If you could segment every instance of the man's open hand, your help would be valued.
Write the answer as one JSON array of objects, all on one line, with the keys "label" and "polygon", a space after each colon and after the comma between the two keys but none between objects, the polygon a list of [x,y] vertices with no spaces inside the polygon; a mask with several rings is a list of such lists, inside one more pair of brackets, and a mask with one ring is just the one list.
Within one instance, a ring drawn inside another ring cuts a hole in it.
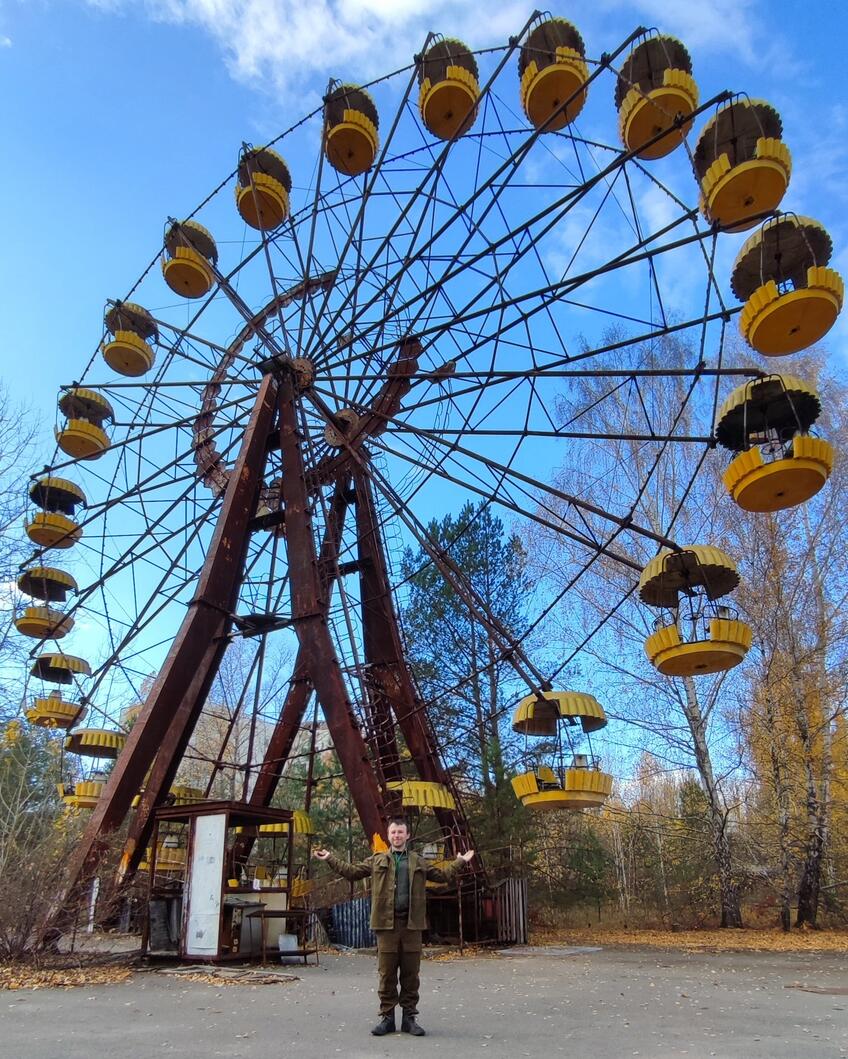
[{"label": "man's open hand", "polygon": [[469,850],[464,853],[459,853],[457,857],[467,863],[475,856],[475,850]]}]

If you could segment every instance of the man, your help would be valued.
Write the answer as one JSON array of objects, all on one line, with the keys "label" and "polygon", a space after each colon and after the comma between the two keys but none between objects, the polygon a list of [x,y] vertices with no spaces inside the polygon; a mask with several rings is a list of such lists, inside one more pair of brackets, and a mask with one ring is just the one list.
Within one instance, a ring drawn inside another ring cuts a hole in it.
[{"label": "man", "polygon": [[327,849],[316,849],[313,854],[351,882],[371,876],[371,926],[377,938],[380,1020],[371,1033],[380,1036],[396,1031],[395,1008],[399,1001],[402,1010],[401,1031],[420,1037],[426,1033],[417,1022],[422,933],[426,926],[425,881],[450,883],[475,854],[472,850],[458,856],[454,863],[443,869],[430,865],[426,859],[408,850],[409,830],[405,819],[398,817],[390,819],[387,834],[390,851],[377,853],[360,863],[350,864],[336,858]]}]

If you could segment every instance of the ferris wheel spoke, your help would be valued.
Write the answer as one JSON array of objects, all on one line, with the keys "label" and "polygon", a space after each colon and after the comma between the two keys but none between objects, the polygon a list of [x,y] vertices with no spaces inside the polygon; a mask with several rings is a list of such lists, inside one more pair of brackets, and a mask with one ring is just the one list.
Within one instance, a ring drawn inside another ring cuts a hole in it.
[{"label": "ferris wheel spoke", "polygon": [[[625,152],[617,155],[610,165],[594,176],[584,185],[544,208],[528,221],[524,221],[505,236],[501,237],[490,246],[478,252],[477,258],[485,257],[492,249],[496,249],[522,231],[526,232],[532,230],[532,226],[538,222],[549,220],[547,224],[538,232],[533,234],[535,239],[539,239],[546,234],[568,214],[592,188],[603,181],[610,175],[620,170],[633,156],[632,152]],[[427,288],[403,305],[396,312],[408,311],[411,303],[432,292]],[[446,283],[461,271],[467,264],[452,273],[449,271],[439,279],[441,284]],[[719,103],[724,96],[719,96],[701,106],[700,111],[705,110]],[[679,224],[678,220],[661,231],[667,231]],[[687,209],[686,216],[694,217],[693,211]],[[426,244],[416,256],[428,249]],[[466,240],[461,249],[468,245]],[[442,234],[443,228],[436,234]],[[552,212],[554,219],[549,219]]]},{"label": "ferris wheel spoke", "polygon": [[453,474],[442,464],[434,467],[430,463],[414,454],[389,445],[384,438],[380,438],[376,443],[385,453],[409,463],[423,470],[431,471],[441,479],[468,490],[489,503],[493,503],[515,515],[538,524],[579,544],[583,547],[606,555],[620,564],[634,570],[641,572],[642,567],[627,556],[612,549],[607,543],[586,535],[569,526],[557,512],[545,508],[537,496],[525,491],[526,497],[543,510],[536,510],[505,494],[499,486],[493,488],[475,473]]},{"label": "ferris wheel spoke", "polygon": [[[583,285],[593,279],[611,274],[620,269],[639,264],[710,237],[710,231],[699,231],[657,246],[650,245],[671,232],[682,223],[685,217],[675,219],[663,228],[637,243],[602,265],[584,272],[483,307],[479,307],[479,300],[497,281],[491,281],[483,291],[477,293],[463,308],[457,318],[445,323],[419,329],[416,336],[421,340],[428,339],[434,340],[453,326],[486,317],[495,310],[517,308],[519,320],[525,321],[577,290]],[[359,359],[355,356],[342,361],[348,365]],[[410,300],[418,300],[426,291]]]},{"label": "ferris wheel spoke", "polygon": [[[341,251],[337,256],[337,270],[342,268],[354,238],[354,234],[365,215],[368,203],[380,177],[381,171],[395,136],[400,125],[401,117],[405,113],[407,101],[415,83],[416,72],[413,66],[406,88],[398,106],[388,134],[373,168],[366,181],[360,200],[357,214],[352,225],[349,225],[347,238]],[[323,320],[329,309],[329,291],[327,291],[317,313],[317,319]],[[309,358],[312,348],[312,340],[305,347],[303,355]],[[337,327],[334,318],[330,323],[330,329]],[[326,333],[319,338],[322,343],[326,340]],[[395,223],[400,223],[401,218]]]},{"label": "ferris wheel spoke", "polygon": [[430,537],[426,528],[401,502],[394,490],[384,477],[372,467],[371,480],[395,511],[395,515],[402,520],[418,543],[425,551],[446,582],[468,606],[474,618],[489,631],[505,659],[533,693],[541,694],[546,683],[545,678],[529,658],[517,639],[491,611],[487,603],[482,599],[457,565]]},{"label": "ferris wheel spoke", "polygon": [[[416,253],[409,265],[427,251],[434,240],[442,236],[450,227],[458,216],[464,217],[479,196],[488,191],[498,178],[504,177],[503,185],[507,184],[510,176],[518,167],[541,134],[541,130],[537,129],[530,133],[516,151],[502,163],[500,167],[481,184],[459,209],[440,227],[428,243],[424,244]],[[517,42],[526,32],[532,22],[532,18],[525,25],[520,35],[514,41],[480,94],[481,98],[486,99],[491,88]],[[632,35],[609,56],[609,60],[613,59],[627,47],[634,37]],[[334,317],[320,337],[322,342],[337,322]],[[587,79],[587,86],[600,74],[603,68],[603,64]],[[392,238],[396,231],[400,218],[392,227],[386,237],[386,241]],[[442,165],[450,144],[443,148],[438,161]],[[488,211],[486,211],[474,227],[474,231],[478,228]],[[470,235],[459,249],[459,254],[465,249]],[[339,311],[345,313],[348,307],[344,303]],[[352,326],[356,321],[355,317],[349,321]],[[389,282],[397,282],[396,277]],[[376,260],[376,255],[369,266]],[[382,296],[382,291],[375,298]],[[371,308],[367,304],[364,309]]]},{"label": "ferris wheel spoke", "polygon": [[[195,482],[191,481],[184,491],[173,500],[154,521],[148,520],[140,533],[131,536],[130,542],[123,551],[113,558],[108,568],[101,567],[98,580],[79,593],[70,613],[86,605],[89,598],[111,578],[130,568],[135,570],[138,564],[146,562],[162,571],[162,566],[157,567],[149,557],[160,552],[164,545],[186,533],[184,526],[178,526],[157,538],[153,535],[159,525],[164,525],[169,516],[181,507],[193,492]],[[212,499],[194,522],[193,532],[187,536],[178,554],[167,566],[163,579],[157,587],[157,592],[161,591],[172,571],[202,530],[206,519],[217,504],[217,499]],[[112,507],[116,506],[116,499],[95,514],[99,516]],[[103,560],[107,556],[102,546],[98,554]],[[231,447],[237,443],[233,440]]]},{"label": "ferris wheel spoke", "polygon": [[611,522],[659,545],[678,550],[676,543],[646,527],[642,527],[632,521],[631,516],[618,516],[586,501],[560,490],[551,484],[522,473],[514,468],[508,467],[455,442],[445,441],[431,431],[416,427],[408,426],[408,431],[425,438],[442,447],[449,447],[454,451],[473,460],[487,465],[497,471],[502,471],[510,477],[572,505],[577,509]]}]

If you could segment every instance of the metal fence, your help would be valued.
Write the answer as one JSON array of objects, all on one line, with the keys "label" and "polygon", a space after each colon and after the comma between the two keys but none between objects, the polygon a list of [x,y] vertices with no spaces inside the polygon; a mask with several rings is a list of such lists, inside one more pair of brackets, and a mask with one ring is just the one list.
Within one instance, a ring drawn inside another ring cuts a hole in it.
[{"label": "metal fence", "polygon": [[495,909],[497,920],[497,940],[504,943],[527,944],[529,935],[528,926],[528,891],[527,880],[511,878],[498,883],[494,888]]},{"label": "metal fence", "polygon": [[331,906],[328,934],[331,942],[351,948],[372,948],[376,946],[376,938],[369,925],[371,906],[371,897],[362,897]]}]

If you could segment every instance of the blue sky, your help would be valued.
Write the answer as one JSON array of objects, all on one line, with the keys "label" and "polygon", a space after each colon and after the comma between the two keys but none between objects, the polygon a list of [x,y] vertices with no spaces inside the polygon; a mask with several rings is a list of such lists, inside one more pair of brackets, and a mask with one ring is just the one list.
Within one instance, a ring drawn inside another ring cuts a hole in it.
[{"label": "blue sky", "polygon": [[[33,406],[44,421],[44,459],[49,460],[58,388],[78,378],[100,342],[104,300],[123,296],[160,247],[165,218],[183,216],[231,172],[242,141],[266,142],[317,106],[330,76],[362,82],[408,64],[430,28],[463,39],[475,49],[503,43],[523,26],[530,7],[507,0],[492,11],[471,3],[366,0],[300,5],[284,0],[0,0],[0,91],[5,102],[6,166],[0,171],[2,372],[12,396]],[[640,23],[679,36],[690,49],[703,100],[726,88],[769,100],[780,112],[794,161],[792,184],[784,206],[822,221],[834,237],[834,266],[848,274],[848,105],[842,72],[848,19],[842,2],[818,3],[812,18],[806,5],[749,0],[598,1],[561,10],[581,29],[590,57],[615,47]],[[287,138],[285,152],[295,179],[295,197],[305,200],[318,162],[314,124]],[[608,82],[586,120],[588,132],[614,140],[615,116]],[[664,279],[673,302],[685,302],[692,293],[685,270]],[[845,321],[839,322],[826,342],[836,364],[844,363]],[[657,167],[694,194],[684,158]],[[573,215],[560,233],[563,252],[580,238],[581,213]],[[721,242],[719,272],[725,277],[741,237],[728,237]],[[584,261],[603,260],[607,250],[602,227],[586,247]],[[535,473],[542,477],[556,462],[552,445],[539,446]],[[663,204],[645,199],[644,215],[663,225]],[[230,262],[239,249],[236,237],[223,235],[220,249]],[[505,460],[507,447],[492,441],[490,450]],[[601,287],[601,295],[612,302],[617,294]]]},{"label": "blue sky", "polygon": [[[5,251],[0,262],[0,310],[3,322],[3,374],[14,395],[35,405],[51,424],[58,385],[75,378],[98,340],[103,301],[124,291],[155,251],[165,217],[189,209],[229,171],[242,139],[261,143],[317,104],[330,73],[360,80],[405,64],[429,27],[465,37],[473,47],[499,43],[522,26],[528,5],[508,2],[480,19],[480,4],[373,0],[302,5],[279,0],[0,0],[0,74],[8,163],[0,174],[0,211]],[[795,162],[790,205],[822,219],[834,237],[837,264],[848,262],[848,186],[844,178],[848,149],[848,101],[841,73],[847,18],[845,5],[834,0],[814,5],[756,0],[707,0],[703,3],[600,0],[590,5],[570,5],[567,13],[582,31],[591,55],[613,46],[636,24],[655,25],[682,37],[692,54],[703,95],[726,86],[769,99],[780,109]],[[309,144],[293,165],[309,172],[315,157]]]}]

